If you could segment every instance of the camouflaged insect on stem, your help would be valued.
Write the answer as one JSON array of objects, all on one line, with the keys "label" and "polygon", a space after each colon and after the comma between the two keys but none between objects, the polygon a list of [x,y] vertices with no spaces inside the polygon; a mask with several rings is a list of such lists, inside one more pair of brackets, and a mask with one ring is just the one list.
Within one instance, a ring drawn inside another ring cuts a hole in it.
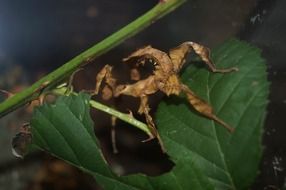
[{"label": "camouflaged insect on stem", "polygon": [[[121,95],[126,95],[140,98],[140,105],[138,111],[139,114],[144,114],[146,119],[147,124],[154,137],[158,139],[163,151],[165,150],[150,113],[150,108],[148,102],[148,96],[157,92],[160,91],[166,94],[167,96],[172,95],[178,95],[182,93],[186,94],[188,101],[195,110],[201,114],[225,127],[228,131],[232,132],[235,130],[215,115],[211,106],[205,101],[199,97],[187,86],[180,81],[179,74],[186,60],[186,56],[193,50],[207,65],[212,72],[226,73],[234,71],[238,71],[238,69],[234,67],[225,69],[218,69],[210,58],[210,50],[202,45],[192,42],[185,42],[177,47],[170,50],[169,54],[149,46],[144,47],[134,52],[122,61],[129,63],[135,61],[136,61],[135,67],[131,71],[131,79],[137,81],[132,84],[117,84],[115,79],[112,75],[112,67],[108,64],[101,70],[97,76],[97,80],[95,94],[99,92],[100,87],[103,80],[105,81],[105,85],[103,89],[103,98],[108,99],[112,97],[117,97]],[[140,74],[137,68],[151,62],[154,65],[154,69],[151,75],[144,79],[140,79]]]}]

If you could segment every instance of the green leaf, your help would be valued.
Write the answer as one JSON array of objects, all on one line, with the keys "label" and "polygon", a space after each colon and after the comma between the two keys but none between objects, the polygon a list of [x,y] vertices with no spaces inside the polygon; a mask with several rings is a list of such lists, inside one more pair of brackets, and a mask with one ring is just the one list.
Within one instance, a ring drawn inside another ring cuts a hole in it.
[{"label": "green leaf", "polygon": [[40,149],[45,150],[58,157],[93,175],[101,186],[105,189],[157,189],[161,190],[184,189],[242,189],[249,186],[256,174],[259,160],[261,156],[261,135],[269,84],[266,80],[265,64],[260,55],[259,50],[239,41],[233,40],[224,44],[213,53],[213,58],[218,67],[229,67],[235,65],[239,67],[239,72],[228,74],[212,74],[204,68],[188,67],[184,72],[182,76],[183,81],[192,88],[195,92],[213,105],[218,116],[236,128],[235,134],[229,134],[226,130],[194,112],[183,98],[172,98],[168,101],[160,105],[157,115],[157,122],[160,134],[171,158],[176,165],[170,172],[157,177],[151,177],[141,174],[132,175],[124,177],[118,177],[111,171],[103,156],[93,130],[93,122],[90,117],[89,103],[90,97],[84,93],[59,98],[54,105],[46,105],[36,108],[31,122],[33,139],[33,143]]},{"label": "green leaf", "polygon": [[233,134],[228,133],[223,127],[203,117],[192,110],[188,103],[181,98],[174,98],[160,105],[156,118],[160,133],[170,156],[175,160],[180,160],[189,159],[189,162],[194,164],[198,170],[206,176],[211,184],[217,189],[243,189],[249,186],[256,176],[258,166],[261,156],[262,147],[261,146],[262,130],[266,107],[269,87],[267,77],[265,61],[260,57],[260,50],[245,43],[235,40],[230,40],[214,51],[213,52],[213,60],[219,68],[225,68],[235,66],[239,68],[238,72],[223,74],[211,73],[204,67],[199,68],[194,65],[190,66],[183,72],[182,81],[201,97],[212,105],[217,115],[226,122],[236,128]]}]

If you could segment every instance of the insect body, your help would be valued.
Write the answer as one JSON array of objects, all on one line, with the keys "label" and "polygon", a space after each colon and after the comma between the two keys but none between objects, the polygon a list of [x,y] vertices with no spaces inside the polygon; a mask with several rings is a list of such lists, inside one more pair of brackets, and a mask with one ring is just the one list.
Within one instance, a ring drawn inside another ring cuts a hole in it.
[{"label": "insect body", "polygon": [[[197,111],[203,115],[225,127],[228,131],[232,132],[233,128],[220,119],[214,114],[211,106],[205,101],[199,97],[187,86],[181,82],[178,75],[184,64],[187,54],[193,51],[204,61],[212,72],[226,73],[239,70],[234,67],[226,69],[218,69],[210,58],[210,50],[202,45],[192,42],[185,42],[175,48],[170,50],[169,54],[154,48],[147,46],[136,51],[122,61],[129,63],[133,60],[137,60],[135,67],[131,71],[131,79],[136,80],[136,82],[132,84],[123,84],[117,85],[116,80],[112,75],[112,66],[107,65],[98,73],[95,94],[98,94],[102,81],[104,80],[106,84],[103,89],[103,98],[108,99],[112,97],[117,97],[121,95],[126,95],[140,98],[140,105],[138,111],[139,114],[144,114],[146,119],[147,124],[151,131],[154,137],[157,137],[163,149],[163,145],[152,118],[149,114],[150,110],[148,102],[148,96],[157,92],[160,91],[168,95],[178,95],[181,93],[185,93],[189,102],[193,107]],[[138,69],[139,65],[144,65],[149,60],[151,60],[155,67],[152,74],[146,78],[141,80],[140,74]]]}]

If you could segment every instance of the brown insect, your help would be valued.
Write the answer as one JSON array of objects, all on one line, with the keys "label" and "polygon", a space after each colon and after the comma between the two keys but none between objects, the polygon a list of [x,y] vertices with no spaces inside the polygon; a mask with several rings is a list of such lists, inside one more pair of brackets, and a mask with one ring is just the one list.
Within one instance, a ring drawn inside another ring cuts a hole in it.
[{"label": "brown insect", "polygon": [[[147,124],[153,135],[153,139],[155,136],[159,141],[163,150],[164,150],[163,144],[150,114],[149,115],[150,109],[148,102],[148,96],[157,92],[160,91],[166,94],[167,96],[172,95],[178,95],[181,93],[185,93],[189,102],[193,107],[197,111],[201,114],[225,127],[228,131],[232,132],[235,130],[214,114],[211,106],[205,101],[199,97],[187,86],[181,82],[178,75],[184,64],[185,63],[187,54],[193,51],[204,61],[212,72],[225,73],[239,70],[235,67],[224,69],[218,69],[210,58],[210,50],[202,45],[192,42],[185,42],[177,47],[170,50],[169,54],[154,48],[147,46],[136,51],[123,60],[125,62],[132,62],[133,60],[137,60],[135,67],[131,71],[130,75],[132,80],[137,81],[132,84],[123,84],[117,85],[116,80],[112,75],[112,68],[110,65],[106,65],[98,74],[96,78],[97,80],[95,91],[95,94],[98,94],[102,81],[105,80],[105,85],[103,88],[103,98],[108,99],[122,95],[126,95],[140,98],[140,105],[138,111],[139,114],[144,114],[146,119]],[[138,69],[139,65],[144,65],[151,60],[154,65],[153,74],[142,80]]]}]

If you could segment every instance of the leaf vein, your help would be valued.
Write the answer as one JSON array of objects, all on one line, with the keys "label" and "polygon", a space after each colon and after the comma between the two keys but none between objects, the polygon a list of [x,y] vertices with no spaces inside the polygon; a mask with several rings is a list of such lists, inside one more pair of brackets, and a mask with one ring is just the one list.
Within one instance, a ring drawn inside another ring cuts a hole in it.
[{"label": "leaf vein", "polygon": [[61,137],[62,135],[62,137],[65,141],[68,146],[76,159],[76,160],[81,167],[83,167],[83,166],[73,148],[67,140],[65,136],[63,135],[61,131],[57,129],[58,128],[54,125],[55,124],[48,119],[50,118],[47,118],[45,114],[43,114],[40,110],[40,112],[46,119],[48,123],[49,121],[50,125],[51,126],[58,132]]},{"label": "leaf vein", "polygon": [[[225,169],[220,167],[219,166],[215,164],[211,161],[207,159],[203,156],[201,155],[196,151],[191,150],[189,147],[187,147],[184,145],[176,141],[176,140],[169,137],[167,137],[168,139],[174,143],[175,143],[180,147],[181,147],[186,150],[190,152],[191,155],[191,153],[195,154],[204,160],[216,167],[216,168],[224,173],[226,173]],[[224,182],[219,179],[216,179],[217,181],[221,181],[221,183],[223,183],[228,184]],[[210,176],[208,177],[213,178],[215,179],[214,177]]]},{"label": "leaf vein", "polygon": [[[225,156],[222,150],[221,145],[218,139],[217,135],[217,131],[216,131],[217,129],[214,124],[214,121],[211,121],[213,126],[212,128],[214,133],[215,139],[216,137],[216,142],[218,149],[219,152],[222,160],[222,162],[225,168],[224,168],[226,172],[225,172],[228,177],[230,182],[231,182],[231,186],[235,187],[234,184],[233,180],[230,175],[230,171],[227,165],[225,160]],[[207,86],[206,84],[207,92],[207,97],[209,102],[210,102],[210,98],[209,83],[210,73],[208,73],[207,80]]]}]

